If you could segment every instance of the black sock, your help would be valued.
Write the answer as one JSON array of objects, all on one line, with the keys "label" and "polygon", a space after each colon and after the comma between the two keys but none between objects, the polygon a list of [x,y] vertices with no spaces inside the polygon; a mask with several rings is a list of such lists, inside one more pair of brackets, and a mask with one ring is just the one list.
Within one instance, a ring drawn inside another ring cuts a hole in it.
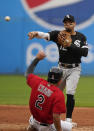
[{"label": "black sock", "polygon": [[67,94],[67,101],[66,105],[67,109],[66,118],[72,118],[72,113],[74,108],[75,102],[74,95],[71,95]]}]

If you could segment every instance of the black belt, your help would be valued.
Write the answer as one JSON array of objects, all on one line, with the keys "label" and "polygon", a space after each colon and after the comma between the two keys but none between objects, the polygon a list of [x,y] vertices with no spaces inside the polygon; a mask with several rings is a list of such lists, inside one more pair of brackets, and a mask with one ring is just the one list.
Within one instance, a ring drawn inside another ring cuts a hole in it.
[{"label": "black belt", "polygon": [[44,126],[48,126],[48,124],[44,123],[40,123],[40,125]]},{"label": "black belt", "polygon": [[67,68],[74,68],[79,66],[79,63],[71,64],[69,64],[59,63],[59,67],[60,66]]},{"label": "black belt", "polygon": [[43,123],[42,123],[38,121],[34,118],[35,122],[40,125],[43,126],[49,126],[49,124]]}]

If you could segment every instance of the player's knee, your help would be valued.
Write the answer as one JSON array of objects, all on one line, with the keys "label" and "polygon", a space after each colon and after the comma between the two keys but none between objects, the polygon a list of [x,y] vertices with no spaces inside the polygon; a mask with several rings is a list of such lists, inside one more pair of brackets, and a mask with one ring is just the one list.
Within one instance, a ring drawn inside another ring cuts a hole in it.
[{"label": "player's knee", "polygon": [[66,89],[66,94],[74,95],[76,91],[76,89]]},{"label": "player's knee", "polygon": [[30,124],[27,128],[27,131],[31,131],[31,127]]},{"label": "player's knee", "polygon": [[27,131],[37,131],[37,129],[30,125],[29,125],[27,129]]}]

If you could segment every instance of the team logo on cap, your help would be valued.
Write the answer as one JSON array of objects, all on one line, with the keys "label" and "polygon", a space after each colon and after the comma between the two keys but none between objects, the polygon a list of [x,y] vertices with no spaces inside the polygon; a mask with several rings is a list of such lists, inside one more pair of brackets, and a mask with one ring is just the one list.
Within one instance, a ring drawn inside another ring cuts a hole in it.
[{"label": "team logo on cap", "polygon": [[22,1],[24,7],[32,19],[36,20],[34,21],[36,22],[42,26],[43,26],[48,29],[48,28],[51,29],[62,29],[62,20],[66,14],[70,14],[73,15],[77,23],[77,29],[81,29],[84,28],[89,25],[93,23],[94,21],[94,0],[21,0],[21,3]]},{"label": "team logo on cap", "polygon": [[65,17],[70,18],[70,16],[68,15]]}]

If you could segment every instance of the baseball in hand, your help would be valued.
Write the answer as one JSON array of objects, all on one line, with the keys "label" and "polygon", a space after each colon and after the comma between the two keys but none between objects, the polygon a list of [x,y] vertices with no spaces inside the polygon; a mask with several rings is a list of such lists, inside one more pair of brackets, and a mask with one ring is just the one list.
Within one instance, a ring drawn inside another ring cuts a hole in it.
[{"label": "baseball in hand", "polygon": [[11,17],[10,19],[10,16],[5,16],[5,20],[8,21],[10,21]]}]

